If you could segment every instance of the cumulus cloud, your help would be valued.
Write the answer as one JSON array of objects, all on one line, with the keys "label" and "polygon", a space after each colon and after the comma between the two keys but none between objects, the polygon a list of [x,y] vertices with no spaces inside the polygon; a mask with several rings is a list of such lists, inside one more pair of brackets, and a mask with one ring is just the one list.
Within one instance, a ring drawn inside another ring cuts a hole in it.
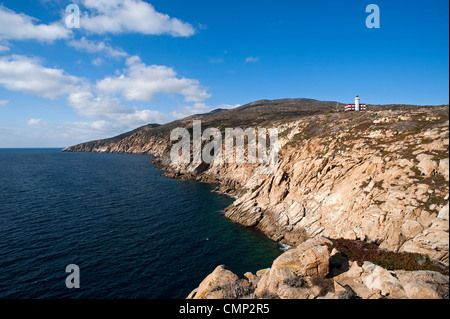
[{"label": "cumulus cloud", "polygon": [[[61,69],[44,67],[40,60],[24,56],[12,55],[10,56],[0,57],[0,85],[10,90],[20,91],[51,99],[65,97],[68,105],[72,107],[77,114],[94,122],[79,122],[75,127],[88,130],[100,132],[102,127],[111,127],[107,132],[111,133],[111,128],[124,130],[150,123],[161,123],[199,113],[205,113],[217,108],[229,108],[235,107],[239,105],[220,105],[213,108],[202,102],[210,96],[197,80],[179,77],[173,69],[165,66],[153,65],[146,65],[136,56],[127,59],[124,74],[112,77],[107,77],[95,83],[91,83],[89,80],[70,75]],[[186,102],[193,102],[193,106],[184,106],[171,113],[166,113],[124,105],[121,99],[146,101],[150,101],[155,93],[178,94],[184,96]],[[30,119],[27,124],[36,127],[46,125],[41,119]],[[0,101],[0,105],[7,104],[6,100]],[[79,123],[91,123],[83,125]]]},{"label": "cumulus cloud", "polygon": [[[124,106],[118,98],[106,95],[96,96],[92,92],[92,87],[86,80],[67,74],[62,69],[48,68],[44,67],[39,60],[21,56],[0,57],[0,85],[3,85],[6,89],[29,93],[43,97],[52,99],[59,97],[66,96],[68,105],[74,108],[78,115],[91,119],[107,119],[113,121],[121,122],[127,125],[140,125],[149,120],[155,119],[159,119],[157,114],[150,111],[142,111]],[[35,125],[44,123],[36,119],[32,119],[27,123],[30,125]]]},{"label": "cumulus cloud", "polygon": [[83,90],[81,89],[78,91],[70,94],[67,99],[68,104],[74,108],[77,112],[77,114],[87,118],[93,119],[97,119],[105,117],[107,115],[125,113],[130,111],[127,107],[122,105],[119,99],[108,96],[99,97],[95,97],[93,93],[88,90]]},{"label": "cumulus cloud", "polygon": [[124,74],[114,77],[109,77],[97,82],[96,86],[100,91],[112,94],[120,93],[128,100],[151,101],[155,93],[174,93],[183,95],[186,102],[202,102],[211,96],[200,84],[198,80],[178,77],[176,72],[170,67],[158,65],[147,65],[142,62],[138,56],[128,57],[126,61],[127,67]]},{"label": "cumulus cloud", "polygon": [[41,65],[39,60],[23,56],[15,55],[0,57],[0,84],[9,90],[18,91],[34,94],[43,97],[52,99],[64,95],[69,94],[78,88],[82,84],[82,79],[68,74],[62,69],[52,68],[47,68]]},{"label": "cumulus cloud", "polygon": [[94,94],[88,91],[80,91],[75,93],[70,94],[67,100],[69,105],[73,107],[77,112],[78,115],[91,119],[101,119],[106,120],[110,123],[120,123],[120,125],[127,127],[134,127],[150,123],[160,123],[167,120],[167,116],[159,111],[147,110],[139,110],[135,107],[128,107],[122,104],[120,100],[117,98],[109,96],[94,96]]},{"label": "cumulus cloud", "polygon": [[4,106],[10,102],[7,100],[0,100],[0,106]]},{"label": "cumulus cloud", "polygon": [[66,28],[62,22],[57,22],[49,24],[39,24],[37,19],[21,13],[17,13],[7,8],[0,4],[0,40],[35,40],[49,42],[60,39],[66,39],[70,37],[72,33],[70,29]]},{"label": "cumulus cloud", "polygon": [[68,45],[73,47],[79,51],[91,53],[101,53],[107,56],[116,58],[125,57],[127,56],[127,53],[121,49],[113,48],[108,44],[103,41],[96,41],[88,40],[84,37],[80,38],[82,39],[76,40],[72,40],[68,42]]},{"label": "cumulus cloud", "polygon": [[[170,35],[176,37],[188,37],[195,34],[195,29],[191,24],[156,11],[150,3],[142,0],[80,0],[79,2],[83,7],[81,19],[81,28],[93,34],[114,34],[137,33],[147,35]],[[68,39],[73,37],[73,32],[65,26],[65,18],[49,24],[41,23],[35,18],[22,13],[17,13],[0,4],[0,41],[4,42],[0,46],[0,52],[8,51],[9,47],[4,44],[7,40],[35,40],[43,42],[50,42],[61,39]],[[89,52],[101,52],[113,57],[124,57],[128,55],[121,49],[115,49],[103,42],[96,42],[83,39],[69,41],[69,44],[79,50]],[[199,25],[200,30],[203,25]]]},{"label": "cumulus cloud", "polygon": [[[198,80],[179,78],[173,69],[158,65],[147,66],[141,62],[137,56],[127,60],[128,68],[126,74],[112,78],[105,78],[94,85],[85,79],[70,75],[61,69],[44,67],[40,60],[18,55],[0,57],[0,84],[10,90],[20,91],[51,99],[59,97],[66,97],[68,105],[72,107],[78,115],[94,120],[104,120],[110,123],[119,123],[124,126],[131,127],[153,122],[164,122],[170,119],[172,115],[152,110],[141,110],[135,107],[125,106],[117,95],[123,94],[127,100],[150,100],[153,94],[160,92],[165,93],[178,93],[184,95],[187,101],[202,100],[210,96],[200,87]],[[39,123],[35,120],[28,123],[35,125]]]},{"label": "cumulus cloud", "polygon": [[83,0],[82,5],[91,12],[85,14],[81,19],[81,27],[84,29],[96,34],[103,34],[110,33],[114,34],[133,33],[139,33],[147,35],[159,35],[166,34],[177,37],[187,37],[192,36],[195,32],[194,27],[190,24],[156,11],[151,4],[141,0]]}]

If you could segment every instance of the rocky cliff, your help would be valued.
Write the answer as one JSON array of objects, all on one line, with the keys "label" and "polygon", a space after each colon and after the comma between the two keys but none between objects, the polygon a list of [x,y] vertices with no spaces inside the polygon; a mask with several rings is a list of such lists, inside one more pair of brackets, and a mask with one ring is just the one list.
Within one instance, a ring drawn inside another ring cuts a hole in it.
[{"label": "rocky cliff", "polygon": [[[326,237],[332,239],[340,238],[373,242],[382,248],[395,252],[409,252],[422,254],[447,265],[449,261],[449,208],[448,201],[449,185],[449,106],[368,105],[368,112],[343,112],[343,104],[303,99],[289,99],[273,101],[258,101],[233,110],[221,110],[207,114],[194,116],[162,126],[148,125],[117,138],[86,143],[67,148],[65,151],[113,152],[151,154],[169,177],[193,178],[199,181],[218,185],[216,191],[239,197],[236,201],[226,209],[226,216],[235,222],[261,230],[271,238],[295,246],[310,238]],[[278,127],[281,149],[274,174],[265,174],[263,165],[223,163],[178,165],[171,163],[169,153],[172,143],[169,139],[171,129],[182,127],[192,131],[193,119],[202,120],[202,128],[271,127]]]}]

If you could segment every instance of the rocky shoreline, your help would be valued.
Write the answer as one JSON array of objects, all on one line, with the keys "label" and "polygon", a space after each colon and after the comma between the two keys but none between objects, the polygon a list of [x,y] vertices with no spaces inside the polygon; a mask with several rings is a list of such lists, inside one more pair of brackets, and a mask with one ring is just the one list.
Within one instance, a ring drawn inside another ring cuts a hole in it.
[{"label": "rocky shoreline", "polygon": [[[277,127],[282,148],[274,174],[264,174],[264,166],[248,164],[200,164],[176,165],[171,162],[168,154],[171,144],[168,138],[168,130],[176,126],[191,128],[193,119],[197,118],[212,125],[225,122],[237,114],[227,113],[193,117],[164,126],[148,126],[134,131],[120,138],[90,142],[68,148],[64,151],[109,152],[151,154],[160,168],[166,171],[165,175],[174,178],[190,178],[205,183],[218,184],[217,192],[237,196],[237,200],[225,210],[226,217],[245,226],[258,228],[271,239],[285,243],[297,248],[309,239],[320,238],[359,240],[377,244],[380,248],[399,253],[404,252],[422,254],[447,266],[449,262],[448,244],[449,240],[448,194],[449,168],[449,135],[448,106],[425,107],[411,106],[374,107],[367,112],[334,112],[329,109],[317,114],[308,114],[287,119],[274,116],[268,121],[253,119],[253,124]],[[269,293],[282,298],[290,295],[269,289]],[[255,295],[260,296],[259,291],[255,285]],[[249,106],[245,106],[240,112],[245,112]],[[264,112],[268,106],[262,102]],[[315,277],[323,277],[324,272]]]},{"label": "rocky shoreline", "polygon": [[187,299],[449,299],[449,277],[434,271],[407,271],[401,270],[389,271],[379,266],[367,261],[361,264],[347,259],[342,253],[335,249],[329,249],[332,245],[331,241],[322,237],[306,240],[295,248],[290,249],[275,260],[271,268],[260,270],[256,274],[246,273],[242,279],[222,265],[217,267],[212,273],[205,278],[199,286],[190,293]]}]

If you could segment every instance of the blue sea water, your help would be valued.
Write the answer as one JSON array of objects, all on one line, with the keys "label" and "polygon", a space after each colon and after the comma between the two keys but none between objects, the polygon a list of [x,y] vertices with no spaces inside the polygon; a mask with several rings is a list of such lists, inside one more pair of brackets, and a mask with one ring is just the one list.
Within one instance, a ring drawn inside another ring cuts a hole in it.
[{"label": "blue sea water", "polygon": [[[57,149],[0,149],[0,298],[12,298],[139,299],[184,299],[216,266],[223,264],[240,276],[249,271],[253,272],[268,267],[281,252],[278,245],[257,232],[233,223],[224,217],[221,211],[232,203],[232,199],[211,192],[212,186],[190,181],[165,178],[150,162],[151,158],[143,155],[80,153],[64,153]],[[70,263],[80,267],[80,289],[66,289],[66,267]]]}]

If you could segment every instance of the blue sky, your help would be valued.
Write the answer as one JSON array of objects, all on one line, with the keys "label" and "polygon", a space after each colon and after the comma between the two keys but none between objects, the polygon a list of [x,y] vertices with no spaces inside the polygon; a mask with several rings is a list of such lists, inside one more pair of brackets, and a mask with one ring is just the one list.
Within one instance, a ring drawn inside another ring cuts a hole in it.
[{"label": "blue sky", "polygon": [[[113,0],[82,0],[74,1],[46,0],[30,1],[0,0],[0,147],[61,147],[94,139],[109,137],[148,123],[164,123],[193,114],[207,112],[219,107],[230,108],[257,100],[302,97],[351,103],[356,93],[360,95],[363,103],[378,104],[448,104],[449,66],[448,1],[382,1],[376,0],[316,1],[284,0],[237,1]],[[70,29],[65,26],[65,7],[73,2],[81,9],[80,29]],[[366,5],[377,4],[380,10],[380,28],[366,28]]]}]

